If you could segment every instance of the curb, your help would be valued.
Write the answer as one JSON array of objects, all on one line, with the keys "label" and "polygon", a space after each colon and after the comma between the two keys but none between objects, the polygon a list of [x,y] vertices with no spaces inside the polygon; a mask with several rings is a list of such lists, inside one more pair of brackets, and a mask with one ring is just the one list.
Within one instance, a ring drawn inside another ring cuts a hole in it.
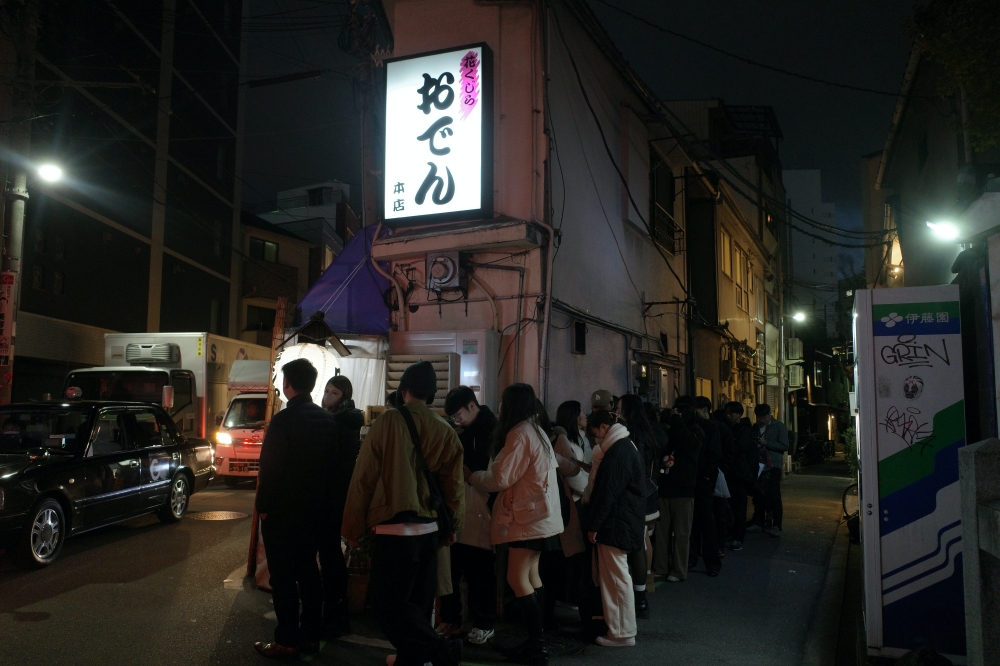
[{"label": "curb", "polygon": [[827,573],[821,594],[810,622],[803,654],[802,666],[831,666],[835,663],[846,575],[847,556],[850,544],[845,522],[841,521],[836,532]]}]

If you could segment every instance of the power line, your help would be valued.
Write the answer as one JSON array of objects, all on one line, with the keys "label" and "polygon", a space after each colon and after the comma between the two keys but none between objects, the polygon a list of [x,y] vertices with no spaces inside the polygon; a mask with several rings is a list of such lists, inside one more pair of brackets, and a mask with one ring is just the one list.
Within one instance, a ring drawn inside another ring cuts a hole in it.
[{"label": "power line", "polygon": [[746,64],[796,78],[819,84],[853,91],[892,97],[899,97],[899,91],[892,92],[837,82],[785,69],[757,61],[726,50],[703,41],[657,24],[629,11],[604,0],[594,0],[599,3],[659,31],[695,44],[715,52],[740,61]]}]

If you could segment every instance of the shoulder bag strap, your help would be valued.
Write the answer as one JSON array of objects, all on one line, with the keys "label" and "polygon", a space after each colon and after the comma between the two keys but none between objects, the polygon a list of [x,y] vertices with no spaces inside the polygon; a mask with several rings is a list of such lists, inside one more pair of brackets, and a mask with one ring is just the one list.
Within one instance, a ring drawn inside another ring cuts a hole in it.
[{"label": "shoulder bag strap", "polygon": [[414,422],[412,415],[404,405],[397,408],[407,425],[415,451],[417,455],[417,464],[419,469],[423,472],[430,472],[423,454],[419,435]]}]

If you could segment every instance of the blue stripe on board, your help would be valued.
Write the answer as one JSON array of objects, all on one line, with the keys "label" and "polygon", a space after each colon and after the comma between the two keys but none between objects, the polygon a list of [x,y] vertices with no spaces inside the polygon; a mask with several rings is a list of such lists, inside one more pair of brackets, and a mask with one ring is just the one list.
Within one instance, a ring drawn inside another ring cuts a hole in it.
[{"label": "blue stripe on board", "polygon": [[943,563],[938,565],[891,587],[883,589],[883,595],[903,587],[943,569],[947,568],[950,564],[951,552],[953,546],[962,540],[961,534],[950,540],[947,544],[945,550],[945,559]]},{"label": "blue stripe on board", "polygon": [[905,319],[900,322],[896,322],[890,327],[880,320],[876,320],[873,324],[873,333],[875,337],[888,336],[897,336],[903,334],[930,335],[960,334],[961,330],[959,318],[955,318],[947,322],[922,323],[918,322],[908,323]]},{"label": "blue stripe on board", "polygon": [[964,439],[936,452],[934,463],[934,471],[929,475],[881,499],[880,506],[882,512],[880,524],[880,534],[884,536],[934,512],[936,505],[936,495],[939,490],[959,480],[958,463],[958,449],[966,443]]},{"label": "blue stripe on board", "polygon": [[928,646],[943,654],[966,655],[966,644],[962,553],[958,553],[955,559],[955,571],[951,577],[885,606],[882,614],[884,647],[900,649],[905,651]]},{"label": "blue stripe on board", "polygon": [[883,580],[900,572],[917,564],[935,556],[941,551],[942,545],[942,536],[944,532],[956,526],[962,524],[960,520],[943,527],[937,532],[937,546],[934,551],[893,570],[883,574]]}]

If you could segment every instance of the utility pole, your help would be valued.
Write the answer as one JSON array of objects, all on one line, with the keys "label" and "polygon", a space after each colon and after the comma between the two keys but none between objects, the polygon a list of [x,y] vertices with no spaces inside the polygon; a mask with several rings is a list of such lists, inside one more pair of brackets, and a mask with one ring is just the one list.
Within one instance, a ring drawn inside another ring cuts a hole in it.
[{"label": "utility pole", "polygon": [[4,4],[0,9],[0,54],[13,55],[13,80],[7,88],[9,92],[9,104],[0,105],[0,109],[9,109],[9,117],[1,118],[9,128],[2,156],[3,168],[6,178],[4,214],[4,240],[2,262],[3,271],[0,275],[0,350],[0,404],[11,403],[16,325],[22,279],[21,272],[25,205],[28,198],[27,183],[28,162],[31,144],[31,120],[34,108],[35,53],[39,22],[39,0],[22,0]]}]

